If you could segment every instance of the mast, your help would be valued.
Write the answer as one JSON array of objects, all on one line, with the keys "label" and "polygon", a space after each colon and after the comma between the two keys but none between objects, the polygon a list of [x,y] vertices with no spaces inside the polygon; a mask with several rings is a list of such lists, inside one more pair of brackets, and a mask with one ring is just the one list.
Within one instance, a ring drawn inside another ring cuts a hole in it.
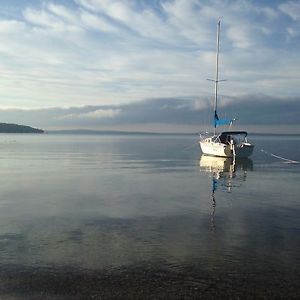
[{"label": "mast", "polygon": [[[221,18],[218,19],[217,28],[217,42],[216,61],[216,68],[215,79],[206,79],[213,82],[214,82],[215,86],[214,108],[214,135],[216,135],[217,120],[218,121],[219,121],[218,124],[227,124],[227,120],[220,120],[220,122],[217,114],[218,94],[218,83],[222,81],[227,81],[225,80],[219,80],[219,58],[220,38],[220,30]],[[223,122],[226,121],[225,123]]]},{"label": "mast", "polygon": [[[219,79],[218,75],[219,67],[219,53],[220,35],[220,27],[221,19],[219,18],[217,25],[217,43],[216,60],[216,68],[215,81],[214,79],[215,85],[215,91],[214,108],[214,121],[217,115],[217,105],[218,89],[218,85]],[[214,122],[214,134],[216,134],[216,122]]]}]

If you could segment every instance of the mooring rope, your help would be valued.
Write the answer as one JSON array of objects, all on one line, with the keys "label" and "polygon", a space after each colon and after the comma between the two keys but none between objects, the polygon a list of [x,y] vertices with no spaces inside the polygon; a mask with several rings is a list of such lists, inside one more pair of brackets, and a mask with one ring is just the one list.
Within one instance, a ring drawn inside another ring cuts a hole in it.
[{"label": "mooring rope", "polygon": [[265,149],[261,149],[260,151],[266,154],[279,159],[283,160],[287,163],[292,163],[299,164],[300,162],[295,160],[293,160],[279,156],[264,150]]}]

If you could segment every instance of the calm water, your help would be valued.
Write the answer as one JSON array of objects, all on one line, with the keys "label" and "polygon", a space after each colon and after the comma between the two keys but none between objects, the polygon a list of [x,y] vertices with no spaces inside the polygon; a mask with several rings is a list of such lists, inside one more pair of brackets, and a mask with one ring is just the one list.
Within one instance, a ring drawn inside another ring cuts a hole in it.
[{"label": "calm water", "polygon": [[[138,267],[155,274],[158,270],[191,277],[205,273],[212,280],[226,274],[226,278],[233,277],[232,282],[242,277],[251,285],[258,276],[269,277],[268,285],[276,290],[279,281],[284,283],[283,288],[296,293],[300,291],[296,286],[299,279],[300,257],[300,164],[289,164],[264,153],[260,149],[300,162],[300,137],[251,137],[257,148],[250,160],[233,162],[222,159],[201,157],[201,152],[196,144],[197,136],[175,136],[59,135],[49,134],[45,135],[0,135],[0,260],[1,276],[0,295],[25,299],[34,293],[34,283],[25,282],[22,273],[31,274],[60,274],[67,270],[84,273],[104,271],[108,274],[120,274]],[[43,286],[42,292],[58,294],[48,286]],[[31,287],[23,290],[26,283]]]}]

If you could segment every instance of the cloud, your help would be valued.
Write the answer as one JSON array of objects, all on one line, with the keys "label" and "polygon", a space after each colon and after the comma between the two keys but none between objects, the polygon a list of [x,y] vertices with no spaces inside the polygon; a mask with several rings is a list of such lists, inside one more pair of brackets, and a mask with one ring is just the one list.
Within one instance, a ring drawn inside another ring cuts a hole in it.
[{"label": "cloud", "polygon": [[[1,107],[12,107],[24,109],[47,109],[51,107],[100,107],[113,105],[113,109],[120,109],[120,113],[104,121],[120,120],[125,116],[124,107],[132,102],[137,109],[137,102],[143,99],[169,99],[175,104],[164,103],[171,107],[172,113],[180,118],[176,113],[185,111],[191,113],[193,107],[198,111],[207,106],[207,99],[213,92],[213,87],[204,79],[214,77],[216,21],[223,14],[221,36],[220,77],[228,80],[227,84],[221,86],[221,92],[227,95],[228,100],[247,94],[260,93],[281,99],[298,97],[300,92],[297,80],[300,74],[295,61],[299,60],[299,49],[297,15],[298,2],[291,1],[278,5],[271,2],[267,4],[253,1],[228,1],[170,0],[155,1],[117,0],[80,0],[56,2],[51,0],[44,2],[26,1],[10,10],[14,13],[1,13],[0,18],[0,70],[1,86],[0,99]],[[189,105],[176,101],[179,99],[198,99]],[[137,122],[139,117],[131,111]],[[90,118],[95,122],[98,118]]]},{"label": "cloud", "polygon": [[286,1],[288,2],[279,5],[279,9],[284,13],[294,20],[295,21],[300,20],[300,1]]},{"label": "cloud", "polygon": [[19,32],[24,30],[25,28],[24,23],[20,22],[21,21],[11,20],[1,20],[0,23],[0,30],[1,34],[14,34],[15,32]]},{"label": "cloud", "polygon": [[82,11],[80,15],[81,20],[85,26],[86,25],[89,28],[96,30],[107,32],[116,32],[117,30],[115,26],[113,26],[107,22],[102,18],[99,17],[99,16],[92,14],[88,12]]},{"label": "cloud", "polygon": [[240,27],[231,27],[227,32],[228,37],[233,41],[234,45],[235,46],[239,48],[247,48],[251,46],[253,46],[249,37],[250,32],[247,32],[247,26],[246,28]]},{"label": "cloud", "polygon": [[49,11],[50,12],[63,19],[71,23],[76,23],[77,19],[76,16],[77,18],[76,14],[74,15],[73,11],[72,11],[64,6],[62,5],[55,4],[50,2],[51,3],[48,3],[47,7]]},{"label": "cloud", "polygon": [[[196,131],[204,127],[211,128],[212,119],[213,113],[212,102],[210,98],[201,99],[191,98],[162,98],[160,99],[151,99],[127,104],[77,107],[30,110],[10,109],[0,110],[0,117],[3,122],[25,124],[47,129],[56,128],[81,128],[104,129],[111,128],[121,130],[125,128],[137,129],[144,128],[149,131],[153,130],[158,131],[162,131],[166,128],[173,127],[173,131],[182,131],[187,126],[193,126],[189,129]],[[252,125],[256,126],[267,125],[279,126],[280,125],[292,125],[299,129],[300,121],[299,116],[300,104],[299,98],[286,98],[272,97],[260,94],[253,94],[242,97],[221,96],[220,102],[227,104],[219,106],[219,116],[226,118],[238,117],[237,125],[245,126]]]},{"label": "cloud", "polygon": [[40,26],[45,27],[56,29],[60,29],[64,28],[65,23],[56,16],[52,14],[50,14],[43,10],[38,10],[30,8],[28,8],[24,11],[23,15],[25,20],[30,23],[36,26]]},{"label": "cloud", "polygon": [[96,109],[92,111],[86,112],[78,112],[69,114],[65,114],[57,117],[58,120],[72,120],[76,122],[76,120],[81,119],[87,119],[85,120],[92,119],[103,120],[103,119],[116,117],[120,112],[120,110],[118,109],[111,109],[107,108],[109,109]]}]

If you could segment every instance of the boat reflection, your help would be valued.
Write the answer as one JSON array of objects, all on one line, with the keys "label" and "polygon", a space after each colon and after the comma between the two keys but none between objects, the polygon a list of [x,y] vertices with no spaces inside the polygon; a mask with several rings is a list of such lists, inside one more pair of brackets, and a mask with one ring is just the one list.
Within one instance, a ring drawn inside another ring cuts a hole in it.
[{"label": "boat reflection", "polygon": [[213,191],[215,191],[219,185],[220,186],[229,192],[231,192],[234,186],[240,186],[241,182],[246,181],[247,171],[253,171],[253,164],[252,160],[247,158],[233,159],[234,158],[217,157],[202,155],[199,162],[200,170],[208,173],[212,176],[213,186]]},{"label": "boat reflection", "polygon": [[247,158],[233,158],[217,157],[205,155],[202,155],[199,162],[200,167],[200,171],[207,172],[212,179],[212,190],[211,195],[212,207],[211,220],[212,228],[215,229],[215,217],[216,201],[215,194],[218,188],[219,189],[230,193],[234,187],[239,187],[246,179],[247,175],[247,171],[253,171],[253,163],[251,159]]}]

